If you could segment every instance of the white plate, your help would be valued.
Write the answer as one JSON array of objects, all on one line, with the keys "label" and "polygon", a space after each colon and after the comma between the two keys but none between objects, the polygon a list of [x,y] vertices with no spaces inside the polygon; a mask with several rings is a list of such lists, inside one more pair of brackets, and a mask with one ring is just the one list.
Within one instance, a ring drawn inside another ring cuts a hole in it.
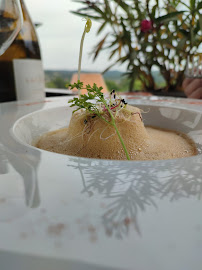
[{"label": "white plate", "polygon": [[[144,124],[153,126],[182,132],[186,134],[194,140],[198,148],[198,152],[201,153],[202,147],[202,114],[197,111],[175,107],[169,107],[152,104],[148,105],[138,103],[138,107],[146,113],[142,113]],[[65,127],[67,127],[71,117],[73,109],[67,106],[58,107],[46,110],[37,111],[27,115],[21,118],[15,123],[12,131],[14,136],[16,140],[26,145],[32,145],[42,134]]]},{"label": "white plate", "polygon": [[[44,132],[59,128],[67,125],[71,114],[63,99],[59,99],[41,110],[35,111],[40,106],[20,107],[15,104],[0,106],[3,113],[0,123],[4,128],[0,138],[2,145],[2,154],[5,163],[4,174],[0,175],[1,194],[5,196],[0,198],[0,212],[8,207],[6,199],[15,197],[20,198],[18,206],[22,204],[23,195],[25,204],[15,215],[11,212],[9,218],[2,220],[0,214],[0,258],[2,270],[11,270],[13,265],[21,270],[48,269],[105,269],[180,270],[188,269],[201,270],[202,260],[202,217],[201,213],[202,205],[201,197],[202,193],[202,156],[200,152],[202,143],[202,113],[199,109],[170,103],[160,104],[149,101],[130,101],[146,111],[150,108],[150,112],[143,115],[145,123],[185,132],[197,143],[199,154],[194,157],[173,160],[153,161],[115,161],[81,158],[61,155],[37,149],[29,145],[31,141]],[[11,190],[12,183],[15,183],[15,189]],[[6,181],[10,181],[9,185],[5,186]],[[6,187],[9,194],[6,198]]]}]

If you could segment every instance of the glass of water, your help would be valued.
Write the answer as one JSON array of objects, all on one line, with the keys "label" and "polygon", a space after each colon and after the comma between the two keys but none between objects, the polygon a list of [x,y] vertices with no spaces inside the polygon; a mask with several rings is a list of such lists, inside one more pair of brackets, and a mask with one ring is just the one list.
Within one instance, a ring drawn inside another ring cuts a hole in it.
[{"label": "glass of water", "polygon": [[19,0],[0,0],[0,55],[2,55],[7,49],[11,44],[19,32],[22,26],[23,22],[23,17],[20,2]]}]

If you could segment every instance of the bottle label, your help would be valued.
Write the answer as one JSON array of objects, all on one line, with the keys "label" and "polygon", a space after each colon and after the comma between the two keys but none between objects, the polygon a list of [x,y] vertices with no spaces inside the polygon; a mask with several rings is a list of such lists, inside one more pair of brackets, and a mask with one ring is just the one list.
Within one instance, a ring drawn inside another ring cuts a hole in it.
[{"label": "bottle label", "polygon": [[41,60],[31,59],[14,59],[13,62],[14,75],[15,81],[15,85],[17,100],[30,100],[35,101],[40,100],[44,100],[45,96],[44,77],[44,73],[43,69],[42,62]]}]

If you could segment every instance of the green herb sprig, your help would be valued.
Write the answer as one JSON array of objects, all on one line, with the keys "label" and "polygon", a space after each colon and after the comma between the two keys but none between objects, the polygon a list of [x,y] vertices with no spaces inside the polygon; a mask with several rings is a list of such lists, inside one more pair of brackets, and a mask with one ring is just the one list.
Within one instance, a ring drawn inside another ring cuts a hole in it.
[{"label": "green herb sprig", "polygon": [[[85,24],[83,33],[80,44],[79,60],[78,65],[78,81],[80,81],[81,64],[82,59],[83,45],[85,37],[85,34],[90,32],[90,30],[92,26],[92,20],[91,22],[90,18],[86,17],[88,18],[84,18],[85,21],[86,19],[86,24]],[[79,96],[80,94],[80,88],[78,88]]]},{"label": "green herb sprig", "polygon": [[[78,108],[72,112],[74,112],[80,109],[84,109],[88,112],[99,117],[108,124],[114,127],[121,143],[126,155],[127,159],[130,160],[130,158],[123,140],[118,129],[116,125],[115,119],[113,114],[112,109],[121,106],[121,107],[126,105],[125,101],[120,99],[118,105],[114,106],[111,102],[111,97],[109,102],[104,98],[104,94],[101,92],[103,88],[104,87],[98,87],[94,82],[93,86],[91,86],[89,84],[85,87],[83,86],[83,82],[80,81],[80,75],[82,55],[84,38],[85,38],[85,34],[89,32],[91,28],[92,24],[91,20],[89,18],[85,18],[86,22],[81,40],[80,47],[79,59],[78,70],[78,79],[77,83],[71,84],[69,85],[70,89],[74,89],[74,88],[78,89],[79,96],[74,98],[68,102],[73,104],[69,107],[73,107],[75,106]],[[82,88],[87,90],[87,94],[86,94],[81,95],[80,93]],[[107,110],[110,116],[110,121],[105,117],[106,113]],[[116,96],[114,91],[111,93],[115,96]]]},{"label": "green herb sprig", "polygon": [[[104,94],[100,91],[104,88],[98,86],[94,83],[92,87],[90,85],[86,85],[86,87],[83,87],[83,83],[79,81],[77,83],[71,84],[69,85],[71,89],[75,88],[80,89],[85,89],[87,90],[87,94],[80,95],[79,97],[75,97],[71,100],[69,100],[69,103],[72,103],[70,107],[78,106],[77,107],[77,108],[74,112],[80,109],[84,109],[90,113],[99,117],[104,121],[110,125],[114,127],[117,134],[121,143],[125,153],[128,160],[130,160],[130,157],[127,150],[123,140],[117,127],[113,113],[111,107],[111,99],[109,103],[107,99],[105,99]],[[110,121],[105,117],[106,113],[107,110],[110,116]],[[124,103],[123,104],[124,107],[126,105],[125,101],[121,100],[120,99],[120,104]],[[113,92],[113,95],[115,95],[115,92]]]}]

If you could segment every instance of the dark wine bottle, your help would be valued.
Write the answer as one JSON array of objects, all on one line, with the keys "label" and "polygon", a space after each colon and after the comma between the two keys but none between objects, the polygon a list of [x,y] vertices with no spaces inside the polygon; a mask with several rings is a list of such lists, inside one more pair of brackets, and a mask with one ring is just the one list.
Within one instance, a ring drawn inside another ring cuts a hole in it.
[{"label": "dark wine bottle", "polygon": [[[19,100],[40,100],[44,99],[45,94],[44,83],[44,74],[41,57],[39,44],[36,32],[33,24],[23,0],[20,0],[22,8],[24,22],[21,30],[16,38],[11,45],[1,57],[0,55],[0,102],[5,102]],[[8,17],[3,19],[9,19]],[[3,15],[1,13],[1,18]]]}]

